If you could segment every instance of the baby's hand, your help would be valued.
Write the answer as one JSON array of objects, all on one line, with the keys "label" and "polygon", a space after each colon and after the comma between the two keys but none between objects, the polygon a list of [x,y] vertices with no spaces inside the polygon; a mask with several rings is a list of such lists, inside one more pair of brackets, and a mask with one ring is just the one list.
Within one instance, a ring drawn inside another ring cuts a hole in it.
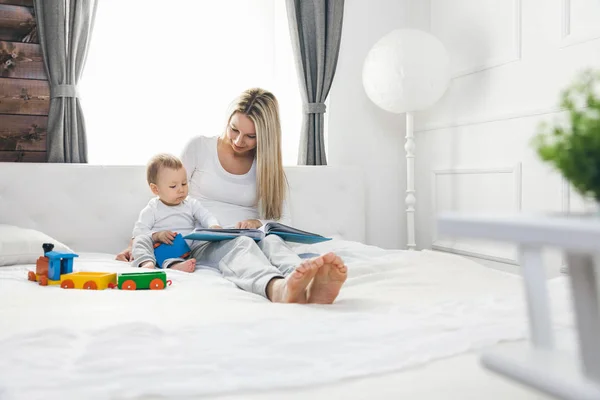
[{"label": "baby's hand", "polygon": [[219,225],[212,225],[208,227],[211,229],[221,229],[223,228]]},{"label": "baby's hand", "polygon": [[174,239],[177,234],[176,232],[168,231],[161,231],[153,233],[152,238],[155,242],[159,242],[171,245],[172,244]]}]

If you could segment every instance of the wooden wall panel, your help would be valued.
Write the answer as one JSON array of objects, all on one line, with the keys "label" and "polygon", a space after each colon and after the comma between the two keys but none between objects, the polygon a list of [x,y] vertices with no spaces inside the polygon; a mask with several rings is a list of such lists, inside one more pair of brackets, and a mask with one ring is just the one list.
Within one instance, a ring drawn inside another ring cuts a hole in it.
[{"label": "wooden wall panel", "polygon": [[47,80],[41,47],[39,44],[0,41],[0,77]]},{"label": "wooden wall panel", "polygon": [[0,151],[0,162],[37,162],[42,163],[47,161],[46,156],[46,152],[16,151]]},{"label": "wooden wall panel", "polygon": [[49,87],[41,50],[38,40],[33,4],[33,0],[0,0],[0,162],[46,162],[46,150],[49,103]]},{"label": "wooden wall panel", "polygon": [[25,6],[29,7],[33,7],[34,0],[0,0],[0,4],[12,5]]},{"label": "wooden wall panel", "polygon": [[47,115],[49,110],[49,86],[47,81],[0,78],[0,114]]},{"label": "wooden wall panel", "polygon": [[0,40],[33,43],[39,43],[36,27],[36,22],[33,12],[33,8],[27,7],[8,5],[0,5]]},{"label": "wooden wall panel", "polygon": [[19,150],[28,151],[46,151],[47,117],[35,116],[0,115],[0,151],[15,151]]}]

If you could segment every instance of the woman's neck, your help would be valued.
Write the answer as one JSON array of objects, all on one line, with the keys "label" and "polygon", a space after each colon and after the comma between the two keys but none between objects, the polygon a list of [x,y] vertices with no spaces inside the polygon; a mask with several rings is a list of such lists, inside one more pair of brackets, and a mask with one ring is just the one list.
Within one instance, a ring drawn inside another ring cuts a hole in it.
[{"label": "woman's neck", "polygon": [[250,151],[242,154],[238,154],[234,151],[228,138],[224,138],[218,137],[218,146],[221,151],[228,156],[234,159],[239,160],[254,160],[255,156],[255,150]]},{"label": "woman's neck", "polygon": [[230,144],[219,138],[217,146],[217,151],[218,161],[223,169],[230,174],[239,175],[245,175],[250,171],[254,162],[254,156],[253,152],[248,152],[251,154],[245,154],[239,155],[234,152]]}]

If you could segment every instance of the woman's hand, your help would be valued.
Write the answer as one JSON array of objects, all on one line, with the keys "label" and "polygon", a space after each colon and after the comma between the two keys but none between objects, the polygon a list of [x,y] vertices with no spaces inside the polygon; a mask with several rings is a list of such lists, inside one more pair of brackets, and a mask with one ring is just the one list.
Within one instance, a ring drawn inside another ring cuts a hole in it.
[{"label": "woman's hand", "polygon": [[211,229],[221,229],[223,228],[219,225],[212,225],[208,227]]},{"label": "woman's hand", "polygon": [[259,220],[255,219],[248,219],[250,220],[246,220],[238,222],[235,226],[236,229],[256,229],[262,226],[262,224]]},{"label": "woman's hand", "polygon": [[172,244],[174,239],[177,234],[176,232],[168,231],[160,231],[152,234],[152,238],[154,242],[159,242],[171,245]]},{"label": "woman's hand", "polygon": [[133,261],[133,259],[131,251],[131,247],[128,247],[128,248],[124,250],[116,255],[116,260],[120,261],[129,262]]}]

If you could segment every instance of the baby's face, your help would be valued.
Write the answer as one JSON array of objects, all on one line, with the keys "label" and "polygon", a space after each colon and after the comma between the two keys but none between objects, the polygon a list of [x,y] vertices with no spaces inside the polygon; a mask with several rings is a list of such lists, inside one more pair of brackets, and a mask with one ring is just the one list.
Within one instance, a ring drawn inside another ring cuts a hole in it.
[{"label": "baby's face", "polygon": [[188,195],[187,175],[185,168],[176,169],[168,168],[162,168],[159,172],[157,178],[157,194],[164,203],[168,205],[179,205]]}]

